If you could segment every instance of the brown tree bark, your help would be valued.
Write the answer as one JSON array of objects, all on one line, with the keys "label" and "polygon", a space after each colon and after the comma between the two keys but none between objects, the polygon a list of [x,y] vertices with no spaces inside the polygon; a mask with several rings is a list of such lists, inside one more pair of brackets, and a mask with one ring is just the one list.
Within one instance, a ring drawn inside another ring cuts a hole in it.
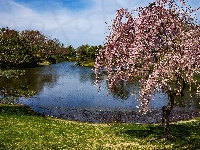
[{"label": "brown tree bark", "polygon": [[[167,140],[171,139],[173,137],[170,135],[169,124],[169,115],[170,115],[172,110],[174,106],[174,101],[175,95],[176,95],[178,91],[176,90],[171,90],[173,91],[168,91],[168,104],[167,106],[163,106],[162,109],[162,123],[164,130],[164,138]],[[185,96],[184,95],[184,93],[183,92],[186,86],[186,83],[182,77],[178,76],[177,79],[181,82],[182,82],[181,86],[182,86],[180,93],[181,97]],[[177,83],[176,85],[178,85]]]},{"label": "brown tree bark", "polygon": [[168,95],[168,104],[167,106],[163,106],[162,109],[162,123],[164,130],[164,138],[167,140],[171,139],[172,136],[170,135],[169,124],[169,116],[171,112],[172,108],[173,110],[174,104],[174,98],[176,94],[174,91],[170,91]]}]

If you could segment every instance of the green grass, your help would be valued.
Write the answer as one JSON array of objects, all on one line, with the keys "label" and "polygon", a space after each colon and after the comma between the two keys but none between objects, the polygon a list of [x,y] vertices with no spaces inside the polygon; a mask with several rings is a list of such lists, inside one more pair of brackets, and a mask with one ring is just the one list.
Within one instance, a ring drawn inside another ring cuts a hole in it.
[{"label": "green grass", "polygon": [[51,64],[49,61],[46,60],[40,63],[37,64],[40,66],[47,66]]},{"label": "green grass", "polygon": [[81,62],[77,63],[79,66],[88,67],[94,67],[95,62]]},{"label": "green grass", "polygon": [[148,125],[140,124],[117,123],[105,124],[100,124],[84,123],[53,118],[39,115],[35,113],[29,108],[25,106],[11,105],[6,105],[0,104],[0,149],[4,150],[5,149],[17,150],[18,149],[39,149],[43,150],[52,149],[95,149],[120,149],[118,150],[127,149],[174,149],[200,149],[200,118],[195,119],[188,122],[175,123],[170,125],[171,133],[174,137],[171,141],[167,141],[163,140],[162,132],[162,126],[160,125],[146,124]]},{"label": "green grass", "polygon": [[90,62],[86,63],[81,64],[85,67],[94,67],[95,62]]}]

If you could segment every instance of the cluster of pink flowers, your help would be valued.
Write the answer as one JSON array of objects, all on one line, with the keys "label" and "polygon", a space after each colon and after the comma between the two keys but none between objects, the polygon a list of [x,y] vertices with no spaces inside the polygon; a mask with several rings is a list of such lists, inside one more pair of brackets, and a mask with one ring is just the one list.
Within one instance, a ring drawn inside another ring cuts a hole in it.
[{"label": "cluster of pink flowers", "polygon": [[[157,92],[162,91],[166,92],[174,90],[179,94],[181,90],[183,81],[190,85],[196,83],[198,92],[200,89],[200,85],[194,79],[195,71],[200,71],[200,27],[194,20],[191,15],[193,12],[199,9],[193,10],[187,7],[184,0],[180,0],[181,4],[181,8],[178,4],[176,0],[157,0],[146,7],[139,7],[137,10],[133,11],[139,15],[135,18],[132,17],[132,13],[123,8],[118,10],[112,24],[110,34],[106,37],[106,41],[104,47],[100,51],[97,57],[95,65],[95,71],[97,78],[97,85],[99,80],[99,74],[103,68],[107,70],[107,78],[109,85],[109,89],[112,89],[115,84],[122,80],[126,81],[131,80],[136,78],[139,79],[141,86],[140,98],[141,102],[141,110],[145,112],[148,110],[148,105],[151,99],[151,95]],[[122,21],[125,16],[126,22]]]}]

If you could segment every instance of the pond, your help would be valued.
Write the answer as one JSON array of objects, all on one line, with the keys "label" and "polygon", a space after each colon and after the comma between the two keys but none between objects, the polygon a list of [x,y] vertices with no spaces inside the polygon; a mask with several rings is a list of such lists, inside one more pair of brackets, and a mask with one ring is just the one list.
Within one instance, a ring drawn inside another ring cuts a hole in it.
[{"label": "pond", "polygon": [[[121,120],[123,113],[119,114],[119,112],[126,112],[126,114],[130,113],[129,119],[125,119],[130,121],[130,117],[131,115],[133,120],[133,112],[135,113],[139,111],[137,107],[140,103],[138,100],[138,94],[132,95],[132,92],[136,93],[140,90],[137,84],[131,83],[124,86],[109,94],[108,95],[107,85],[105,80],[102,81],[101,87],[101,91],[98,90],[94,83],[95,81],[95,75],[91,67],[84,67],[78,66],[73,62],[62,62],[62,63],[50,65],[50,66],[31,68],[26,69],[26,74],[18,79],[0,80],[1,85],[5,85],[8,87],[15,87],[20,85],[24,85],[29,87],[29,89],[37,91],[37,94],[32,97],[28,98],[23,97],[19,98],[18,103],[28,105],[34,110],[42,114],[47,115],[65,118],[67,119],[83,121],[100,122],[114,118],[115,122],[120,115]],[[199,98],[195,96],[191,97],[186,93],[184,97],[176,97],[176,110],[181,110],[185,109],[190,110],[195,110],[200,109],[200,102]],[[167,95],[163,93],[157,93],[154,97],[150,104],[150,109],[154,111],[159,110],[164,106],[167,105]],[[115,113],[118,112],[118,115]]]}]

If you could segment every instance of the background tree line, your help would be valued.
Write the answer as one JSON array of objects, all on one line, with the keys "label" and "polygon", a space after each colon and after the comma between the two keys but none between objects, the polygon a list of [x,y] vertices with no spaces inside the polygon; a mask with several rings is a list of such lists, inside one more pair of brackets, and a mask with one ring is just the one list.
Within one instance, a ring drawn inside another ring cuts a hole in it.
[{"label": "background tree line", "polygon": [[101,45],[97,46],[91,46],[87,44],[85,45],[79,46],[76,50],[76,61],[78,65],[85,66],[94,66],[95,58],[96,60],[96,56],[98,53],[100,48],[101,50],[102,46]]},{"label": "background tree line", "polygon": [[38,31],[30,30],[25,30],[21,32],[19,32],[15,30],[7,28],[0,28],[0,66],[3,67],[13,66],[16,67],[32,67],[36,66],[40,63],[46,61],[52,62],[55,61],[53,55],[56,54],[61,51],[64,49],[63,44],[62,44],[56,39],[50,39],[52,38],[46,36]]},{"label": "background tree line", "polygon": [[71,45],[66,47],[57,39],[53,39],[50,37],[45,35],[38,31],[32,30],[24,30],[20,32],[13,29],[11,29],[7,28],[0,28],[0,67],[34,67],[41,64],[45,62],[48,64],[54,63],[58,63],[64,61],[76,61],[78,65],[94,65],[94,62],[99,49],[102,46],[91,46],[87,44],[80,46],[76,49]]}]

